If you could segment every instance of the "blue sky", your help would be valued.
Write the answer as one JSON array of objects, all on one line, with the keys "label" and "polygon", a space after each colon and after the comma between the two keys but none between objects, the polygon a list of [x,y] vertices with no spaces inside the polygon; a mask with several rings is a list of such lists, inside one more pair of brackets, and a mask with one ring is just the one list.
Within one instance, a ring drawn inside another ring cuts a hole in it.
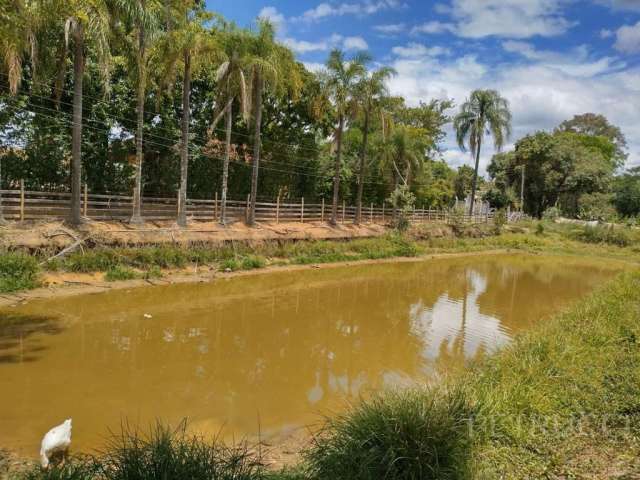
[{"label": "blue sky", "polygon": [[[243,26],[250,26],[259,15],[269,18],[278,26],[278,38],[295,51],[299,59],[311,69],[321,68],[331,49],[338,47],[350,52],[367,49],[378,63],[394,67],[398,74],[388,83],[392,93],[404,96],[410,105],[436,98],[452,98],[458,106],[474,88],[496,88],[510,101],[514,117],[513,142],[527,133],[542,129],[551,129],[563,120],[584,112],[602,113],[622,128],[630,144],[628,166],[640,165],[640,0],[442,0],[435,2],[420,0],[349,0],[345,2],[333,0],[208,0],[208,7]],[[444,143],[444,159],[453,166],[472,161],[456,148],[453,137],[450,133]],[[481,162],[483,170],[494,151],[486,147]]]}]

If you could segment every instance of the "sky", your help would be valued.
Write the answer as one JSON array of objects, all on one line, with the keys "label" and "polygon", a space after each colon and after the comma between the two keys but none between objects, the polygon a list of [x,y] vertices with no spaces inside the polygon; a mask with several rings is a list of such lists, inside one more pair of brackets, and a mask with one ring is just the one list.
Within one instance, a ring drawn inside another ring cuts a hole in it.
[{"label": "sky", "polygon": [[[509,101],[513,117],[513,135],[505,149],[509,149],[522,136],[540,130],[551,130],[564,120],[585,112],[601,113],[621,128],[629,143],[629,157],[626,167],[640,166],[640,0],[439,0],[347,0],[207,0],[208,8],[243,26],[251,26],[258,17],[269,18],[277,27],[279,40],[293,49],[299,59],[311,70],[321,69],[332,48],[340,48],[351,54],[367,49],[375,58],[370,68],[386,65],[393,67],[398,74],[389,82],[390,93],[403,96],[411,106],[434,99],[453,99],[456,105],[450,113],[454,114],[472,90],[479,88],[495,88]],[[460,152],[449,125],[441,156],[453,167],[472,163],[469,153]],[[490,142],[481,156],[481,170],[484,171],[494,152]]]}]

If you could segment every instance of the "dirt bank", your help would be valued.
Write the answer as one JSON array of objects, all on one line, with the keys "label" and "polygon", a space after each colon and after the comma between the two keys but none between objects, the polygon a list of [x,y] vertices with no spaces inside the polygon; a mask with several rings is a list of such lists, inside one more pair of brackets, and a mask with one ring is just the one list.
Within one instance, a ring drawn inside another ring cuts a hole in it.
[{"label": "dirt bank", "polygon": [[164,285],[188,283],[200,283],[209,282],[219,278],[227,278],[267,274],[274,271],[297,271],[301,270],[337,268],[352,265],[361,265],[404,262],[417,262],[429,259],[501,254],[508,253],[507,249],[494,249],[483,251],[452,253],[429,254],[415,257],[402,257],[308,265],[275,265],[255,270],[231,272],[221,272],[214,266],[191,267],[186,269],[163,271],[163,278],[150,280],[141,279],[109,282],[105,281],[103,273],[89,273],[47,272],[43,274],[43,287],[27,291],[0,294],[0,308],[14,306],[20,303],[33,300],[57,297],[69,297],[86,294],[99,293],[111,290],[119,290]]},{"label": "dirt bank", "polygon": [[332,226],[327,223],[261,223],[251,228],[240,222],[223,226],[216,222],[191,222],[187,228],[180,228],[173,222],[148,222],[141,226],[136,226],[123,222],[105,222],[89,221],[76,229],[70,227],[61,221],[49,222],[11,222],[0,228],[0,243],[5,248],[20,248],[32,250],[50,249],[54,250],[69,247],[79,239],[85,239],[88,245],[121,246],[135,246],[151,244],[163,244],[220,243],[230,241],[265,241],[269,240],[340,239],[360,238],[380,236],[389,230],[386,226],[378,224],[364,224],[357,226],[351,223]]}]

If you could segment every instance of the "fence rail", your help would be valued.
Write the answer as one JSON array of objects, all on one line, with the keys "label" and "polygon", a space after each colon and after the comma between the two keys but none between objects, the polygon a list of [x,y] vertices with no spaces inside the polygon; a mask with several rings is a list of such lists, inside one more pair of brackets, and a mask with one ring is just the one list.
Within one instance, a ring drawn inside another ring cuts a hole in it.
[{"label": "fence rail", "polygon": [[[2,213],[6,219],[20,221],[29,220],[62,219],[70,217],[71,193],[30,191],[23,188],[17,190],[2,190]],[[277,199],[273,202],[256,202],[256,220],[264,222],[317,222],[328,221],[331,217],[331,203],[307,203],[303,198],[299,202]],[[90,194],[85,186],[81,196],[81,209],[83,216],[98,220],[128,220],[132,214],[132,197],[124,195]],[[487,223],[495,216],[495,210],[491,209],[471,215],[456,214],[448,210],[414,209],[410,217],[410,222],[419,223],[436,221],[441,222],[459,221],[467,223]],[[168,220],[175,219],[177,215],[177,198],[144,197],[142,201],[142,217],[148,220]],[[214,200],[187,199],[187,215],[189,219],[199,221],[213,221],[219,218],[221,210],[221,203],[217,194]],[[393,209],[387,205],[379,206],[371,204],[362,206],[361,223],[387,223],[393,218]],[[231,199],[226,201],[226,217],[229,222],[246,221],[249,207],[248,200],[239,200]],[[356,215],[356,207],[342,202],[337,209],[337,221],[341,223],[353,223]],[[512,221],[518,219],[513,214],[509,214],[507,220]]]}]

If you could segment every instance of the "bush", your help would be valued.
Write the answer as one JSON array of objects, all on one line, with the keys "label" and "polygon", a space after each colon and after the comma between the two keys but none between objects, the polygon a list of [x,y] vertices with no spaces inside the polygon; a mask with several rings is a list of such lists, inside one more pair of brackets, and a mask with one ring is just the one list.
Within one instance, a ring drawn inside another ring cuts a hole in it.
[{"label": "bush", "polygon": [[156,265],[154,265],[144,272],[144,276],[143,277],[145,280],[156,279],[162,278],[163,274],[161,268]]},{"label": "bush", "polygon": [[544,220],[553,221],[560,217],[560,210],[556,207],[550,207],[543,212],[542,217]]},{"label": "bush", "polygon": [[101,460],[103,475],[106,480],[168,480],[177,479],[204,480],[250,480],[263,478],[263,465],[258,457],[250,451],[246,444],[234,447],[229,447],[213,442],[209,443],[197,436],[189,436],[186,432],[186,422],[182,422],[176,430],[159,423],[146,435],[142,435],[138,432],[126,429],[111,441],[104,456]]},{"label": "bush", "polygon": [[501,209],[496,211],[494,218],[494,232],[496,235],[500,235],[504,226],[507,222],[507,218],[505,210]]},{"label": "bush", "polygon": [[538,222],[536,225],[536,235],[543,235],[545,231],[545,228],[542,222]]},{"label": "bush", "polygon": [[612,225],[608,226],[604,225],[588,226],[588,225],[584,227],[577,233],[576,238],[580,241],[588,243],[603,243],[622,247],[630,245],[632,242],[632,238],[629,230],[623,227],[616,228]]},{"label": "bush", "polygon": [[240,269],[240,264],[237,259],[233,258],[229,258],[221,262],[219,268],[220,271],[236,271]]},{"label": "bush", "polygon": [[38,286],[38,277],[40,269],[36,260],[34,257],[20,253],[5,253],[0,256],[0,292],[11,292],[21,290],[34,288]]},{"label": "bush", "polygon": [[138,274],[133,270],[129,268],[119,265],[117,265],[108,269],[105,274],[105,281],[115,281],[130,280],[138,278]]},{"label": "bush", "polygon": [[242,260],[241,266],[243,270],[248,270],[264,268],[266,266],[266,262],[264,258],[255,255],[251,255],[246,257]]},{"label": "bush", "polygon": [[468,423],[470,412],[462,392],[450,392],[435,390],[414,390],[380,396],[360,404],[344,415],[328,420],[325,429],[315,437],[309,450],[304,453],[310,478],[321,480],[428,479],[444,480],[464,478],[467,472],[470,445]]}]

